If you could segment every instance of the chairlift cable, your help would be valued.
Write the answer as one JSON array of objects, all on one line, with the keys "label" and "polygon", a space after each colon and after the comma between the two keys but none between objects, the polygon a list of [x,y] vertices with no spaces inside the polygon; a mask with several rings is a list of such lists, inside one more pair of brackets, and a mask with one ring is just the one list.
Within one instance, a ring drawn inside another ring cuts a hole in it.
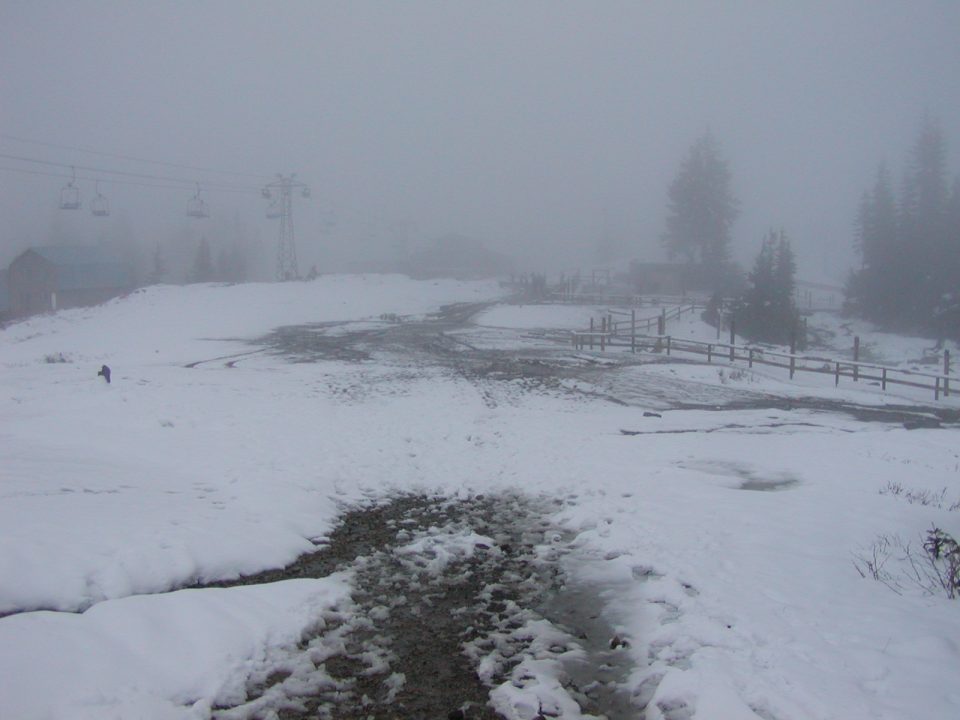
[{"label": "chairlift cable", "polygon": [[0,138],[54,148],[82,152],[120,159],[164,166],[174,168],[194,171],[253,178],[264,180],[270,177],[269,175],[201,167],[156,160],[118,153],[93,149],[85,147],[73,146],[29,139],[16,136],[5,133],[0,133]]},{"label": "chairlift cable", "polygon": [[[74,168],[90,172],[172,182],[192,185],[196,184],[196,179],[189,179],[155,175],[88,166],[71,164],[53,161],[44,160],[22,156],[0,153],[0,158],[57,167]],[[248,191],[259,192],[261,188],[233,183],[215,182],[203,182],[206,187],[241,189]]]},{"label": "chairlift cable", "polygon": [[[106,179],[85,175],[76,175],[75,179],[94,182],[98,180],[111,185],[118,185],[184,191],[184,185],[169,185],[118,179]],[[47,171],[0,166],[0,171],[68,179],[75,177],[68,173],[46,172]],[[255,190],[245,188],[215,188],[209,191],[215,193],[233,193],[252,194]],[[206,186],[204,191],[208,191]]]}]

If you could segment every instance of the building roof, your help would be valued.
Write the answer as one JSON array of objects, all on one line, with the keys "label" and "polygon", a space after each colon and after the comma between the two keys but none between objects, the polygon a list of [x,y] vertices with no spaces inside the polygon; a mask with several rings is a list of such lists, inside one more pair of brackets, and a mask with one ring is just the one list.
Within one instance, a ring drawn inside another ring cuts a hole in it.
[{"label": "building roof", "polygon": [[107,250],[98,246],[81,246],[43,246],[31,248],[22,255],[33,253],[56,267],[56,285],[59,290],[99,289],[119,289],[131,287],[131,274],[129,268],[119,261]]},{"label": "building roof", "polygon": [[67,245],[69,246],[43,246],[30,248],[30,250],[57,266],[74,265],[81,265],[118,264],[116,258],[106,250],[99,246]]}]

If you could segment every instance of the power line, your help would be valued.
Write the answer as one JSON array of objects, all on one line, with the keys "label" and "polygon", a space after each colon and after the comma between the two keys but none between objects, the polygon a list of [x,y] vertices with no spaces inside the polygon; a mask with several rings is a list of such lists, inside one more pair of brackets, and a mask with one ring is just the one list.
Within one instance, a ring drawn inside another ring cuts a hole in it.
[{"label": "power line", "polygon": [[58,149],[75,151],[132,161],[200,172],[255,178],[261,181],[267,179],[268,175],[200,167],[144,158],[120,153],[98,150],[91,148],[67,145],[29,139],[3,133],[0,133],[0,138]]},{"label": "power line", "polygon": [[[130,177],[179,183],[192,186],[197,184],[197,180],[155,175],[87,166],[44,160],[22,156],[0,153],[0,158],[49,166],[79,169],[83,171]],[[241,190],[252,192],[257,192],[260,188],[232,183],[214,182],[204,182],[200,184],[205,188],[213,188]]]},{"label": "power line", "polygon": [[[1,171],[57,178],[83,180],[94,182],[98,181],[112,185],[128,186],[176,190],[180,191],[192,188],[186,188],[182,185],[167,185],[155,183],[139,182],[131,180],[111,179],[81,175],[74,175],[70,173],[52,172],[0,166]],[[216,193],[234,193],[251,194],[259,191],[251,188],[215,188],[209,191]],[[203,191],[208,192],[207,186],[203,185]],[[188,184],[195,186],[195,181]]]}]

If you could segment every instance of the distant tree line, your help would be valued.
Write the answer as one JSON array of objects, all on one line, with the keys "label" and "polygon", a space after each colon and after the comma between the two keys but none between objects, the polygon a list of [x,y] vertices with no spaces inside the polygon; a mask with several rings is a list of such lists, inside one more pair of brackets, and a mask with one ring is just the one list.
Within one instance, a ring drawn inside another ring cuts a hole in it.
[{"label": "distant tree line", "polygon": [[872,188],[863,194],[856,218],[855,248],[861,259],[861,265],[848,279],[846,291],[848,311],[890,329],[925,332],[940,338],[960,338],[960,175],[949,185],[947,165],[947,144],[938,123],[926,117],[919,134],[910,152],[898,194],[894,189],[889,169],[882,163],[878,169]]}]

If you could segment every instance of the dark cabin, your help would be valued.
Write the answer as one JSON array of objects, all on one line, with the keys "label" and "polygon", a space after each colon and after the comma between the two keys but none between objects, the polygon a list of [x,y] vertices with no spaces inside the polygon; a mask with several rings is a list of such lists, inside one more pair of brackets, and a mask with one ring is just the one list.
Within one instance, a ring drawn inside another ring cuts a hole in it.
[{"label": "dark cabin", "polygon": [[9,314],[16,317],[74,307],[98,304],[129,291],[132,286],[130,269],[103,248],[95,246],[47,246],[28,249],[11,262],[7,274]]}]

